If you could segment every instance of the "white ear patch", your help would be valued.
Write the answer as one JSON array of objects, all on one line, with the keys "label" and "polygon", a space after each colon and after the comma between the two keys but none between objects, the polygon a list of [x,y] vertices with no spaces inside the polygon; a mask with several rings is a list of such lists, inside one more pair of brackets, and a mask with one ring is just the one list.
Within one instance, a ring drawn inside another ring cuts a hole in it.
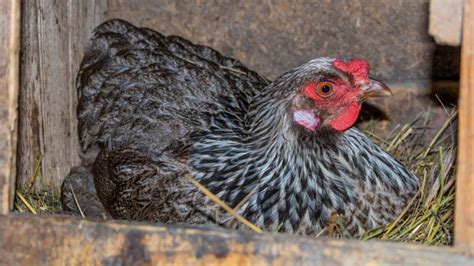
[{"label": "white ear patch", "polygon": [[313,111],[309,110],[297,110],[293,112],[293,119],[295,122],[311,131],[314,131],[320,123],[320,118],[315,115],[314,115]]}]

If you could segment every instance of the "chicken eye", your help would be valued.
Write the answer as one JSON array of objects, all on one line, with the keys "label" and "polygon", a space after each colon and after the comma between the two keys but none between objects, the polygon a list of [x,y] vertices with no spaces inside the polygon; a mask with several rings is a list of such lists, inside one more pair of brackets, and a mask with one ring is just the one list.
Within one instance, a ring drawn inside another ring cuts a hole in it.
[{"label": "chicken eye", "polygon": [[320,82],[318,85],[316,90],[318,94],[322,97],[327,97],[331,96],[334,92],[333,84],[329,82]]}]

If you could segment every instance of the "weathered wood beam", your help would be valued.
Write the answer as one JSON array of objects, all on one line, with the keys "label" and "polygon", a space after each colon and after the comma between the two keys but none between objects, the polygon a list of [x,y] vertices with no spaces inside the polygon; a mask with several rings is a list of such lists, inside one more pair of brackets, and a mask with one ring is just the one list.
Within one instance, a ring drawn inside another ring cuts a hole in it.
[{"label": "weathered wood beam", "polygon": [[20,34],[20,5],[18,0],[5,0],[0,2],[0,9],[2,13],[0,16],[0,214],[7,214],[12,208],[16,167],[17,114],[19,83],[19,56]]},{"label": "weathered wood beam", "polygon": [[408,244],[368,241],[316,239],[279,234],[258,234],[251,232],[243,232],[171,225],[167,226],[153,226],[149,225],[112,222],[97,222],[77,219],[69,217],[10,216],[0,216],[0,265],[145,265],[161,265],[165,264],[182,265],[338,265],[427,265],[474,265],[474,259],[453,248],[440,248]]},{"label": "weathered wood beam", "polygon": [[50,184],[59,185],[63,177],[68,173],[70,168],[79,163],[79,149],[77,133],[77,120],[76,115],[77,97],[75,87],[75,80],[81,59],[93,28],[105,20],[106,0],[70,0],[58,1],[24,0],[22,11],[23,18],[22,25],[22,41],[20,109],[19,131],[18,182],[29,185],[38,159],[42,155],[44,156],[39,177],[35,180],[37,187],[45,187]]},{"label": "weathered wood beam", "polygon": [[463,39],[462,44],[461,67],[460,93],[459,110],[459,138],[457,178],[456,195],[455,222],[455,245],[463,247],[470,247],[474,253],[474,0],[465,0],[464,13]]}]

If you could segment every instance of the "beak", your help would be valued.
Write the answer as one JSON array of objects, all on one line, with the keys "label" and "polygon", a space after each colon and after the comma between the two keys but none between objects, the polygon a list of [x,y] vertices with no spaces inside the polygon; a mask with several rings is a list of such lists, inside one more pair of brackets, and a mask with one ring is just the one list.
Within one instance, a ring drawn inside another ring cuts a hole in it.
[{"label": "beak", "polygon": [[369,78],[369,84],[367,85],[362,85],[361,87],[363,92],[361,98],[364,100],[375,97],[379,97],[392,96],[392,93],[390,89],[383,83],[377,80]]}]

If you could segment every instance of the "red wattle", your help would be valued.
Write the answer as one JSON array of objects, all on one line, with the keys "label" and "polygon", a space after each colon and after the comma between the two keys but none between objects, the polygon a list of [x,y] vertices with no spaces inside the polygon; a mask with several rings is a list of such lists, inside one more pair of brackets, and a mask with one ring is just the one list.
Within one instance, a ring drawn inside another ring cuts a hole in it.
[{"label": "red wattle", "polygon": [[359,115],[361,108],[361,104],[356,102],[354,102],[342,113],[333,120],[330,124],[334,129],[338,131],[342,131],[346,130],[352,126],[356,121]]}]

